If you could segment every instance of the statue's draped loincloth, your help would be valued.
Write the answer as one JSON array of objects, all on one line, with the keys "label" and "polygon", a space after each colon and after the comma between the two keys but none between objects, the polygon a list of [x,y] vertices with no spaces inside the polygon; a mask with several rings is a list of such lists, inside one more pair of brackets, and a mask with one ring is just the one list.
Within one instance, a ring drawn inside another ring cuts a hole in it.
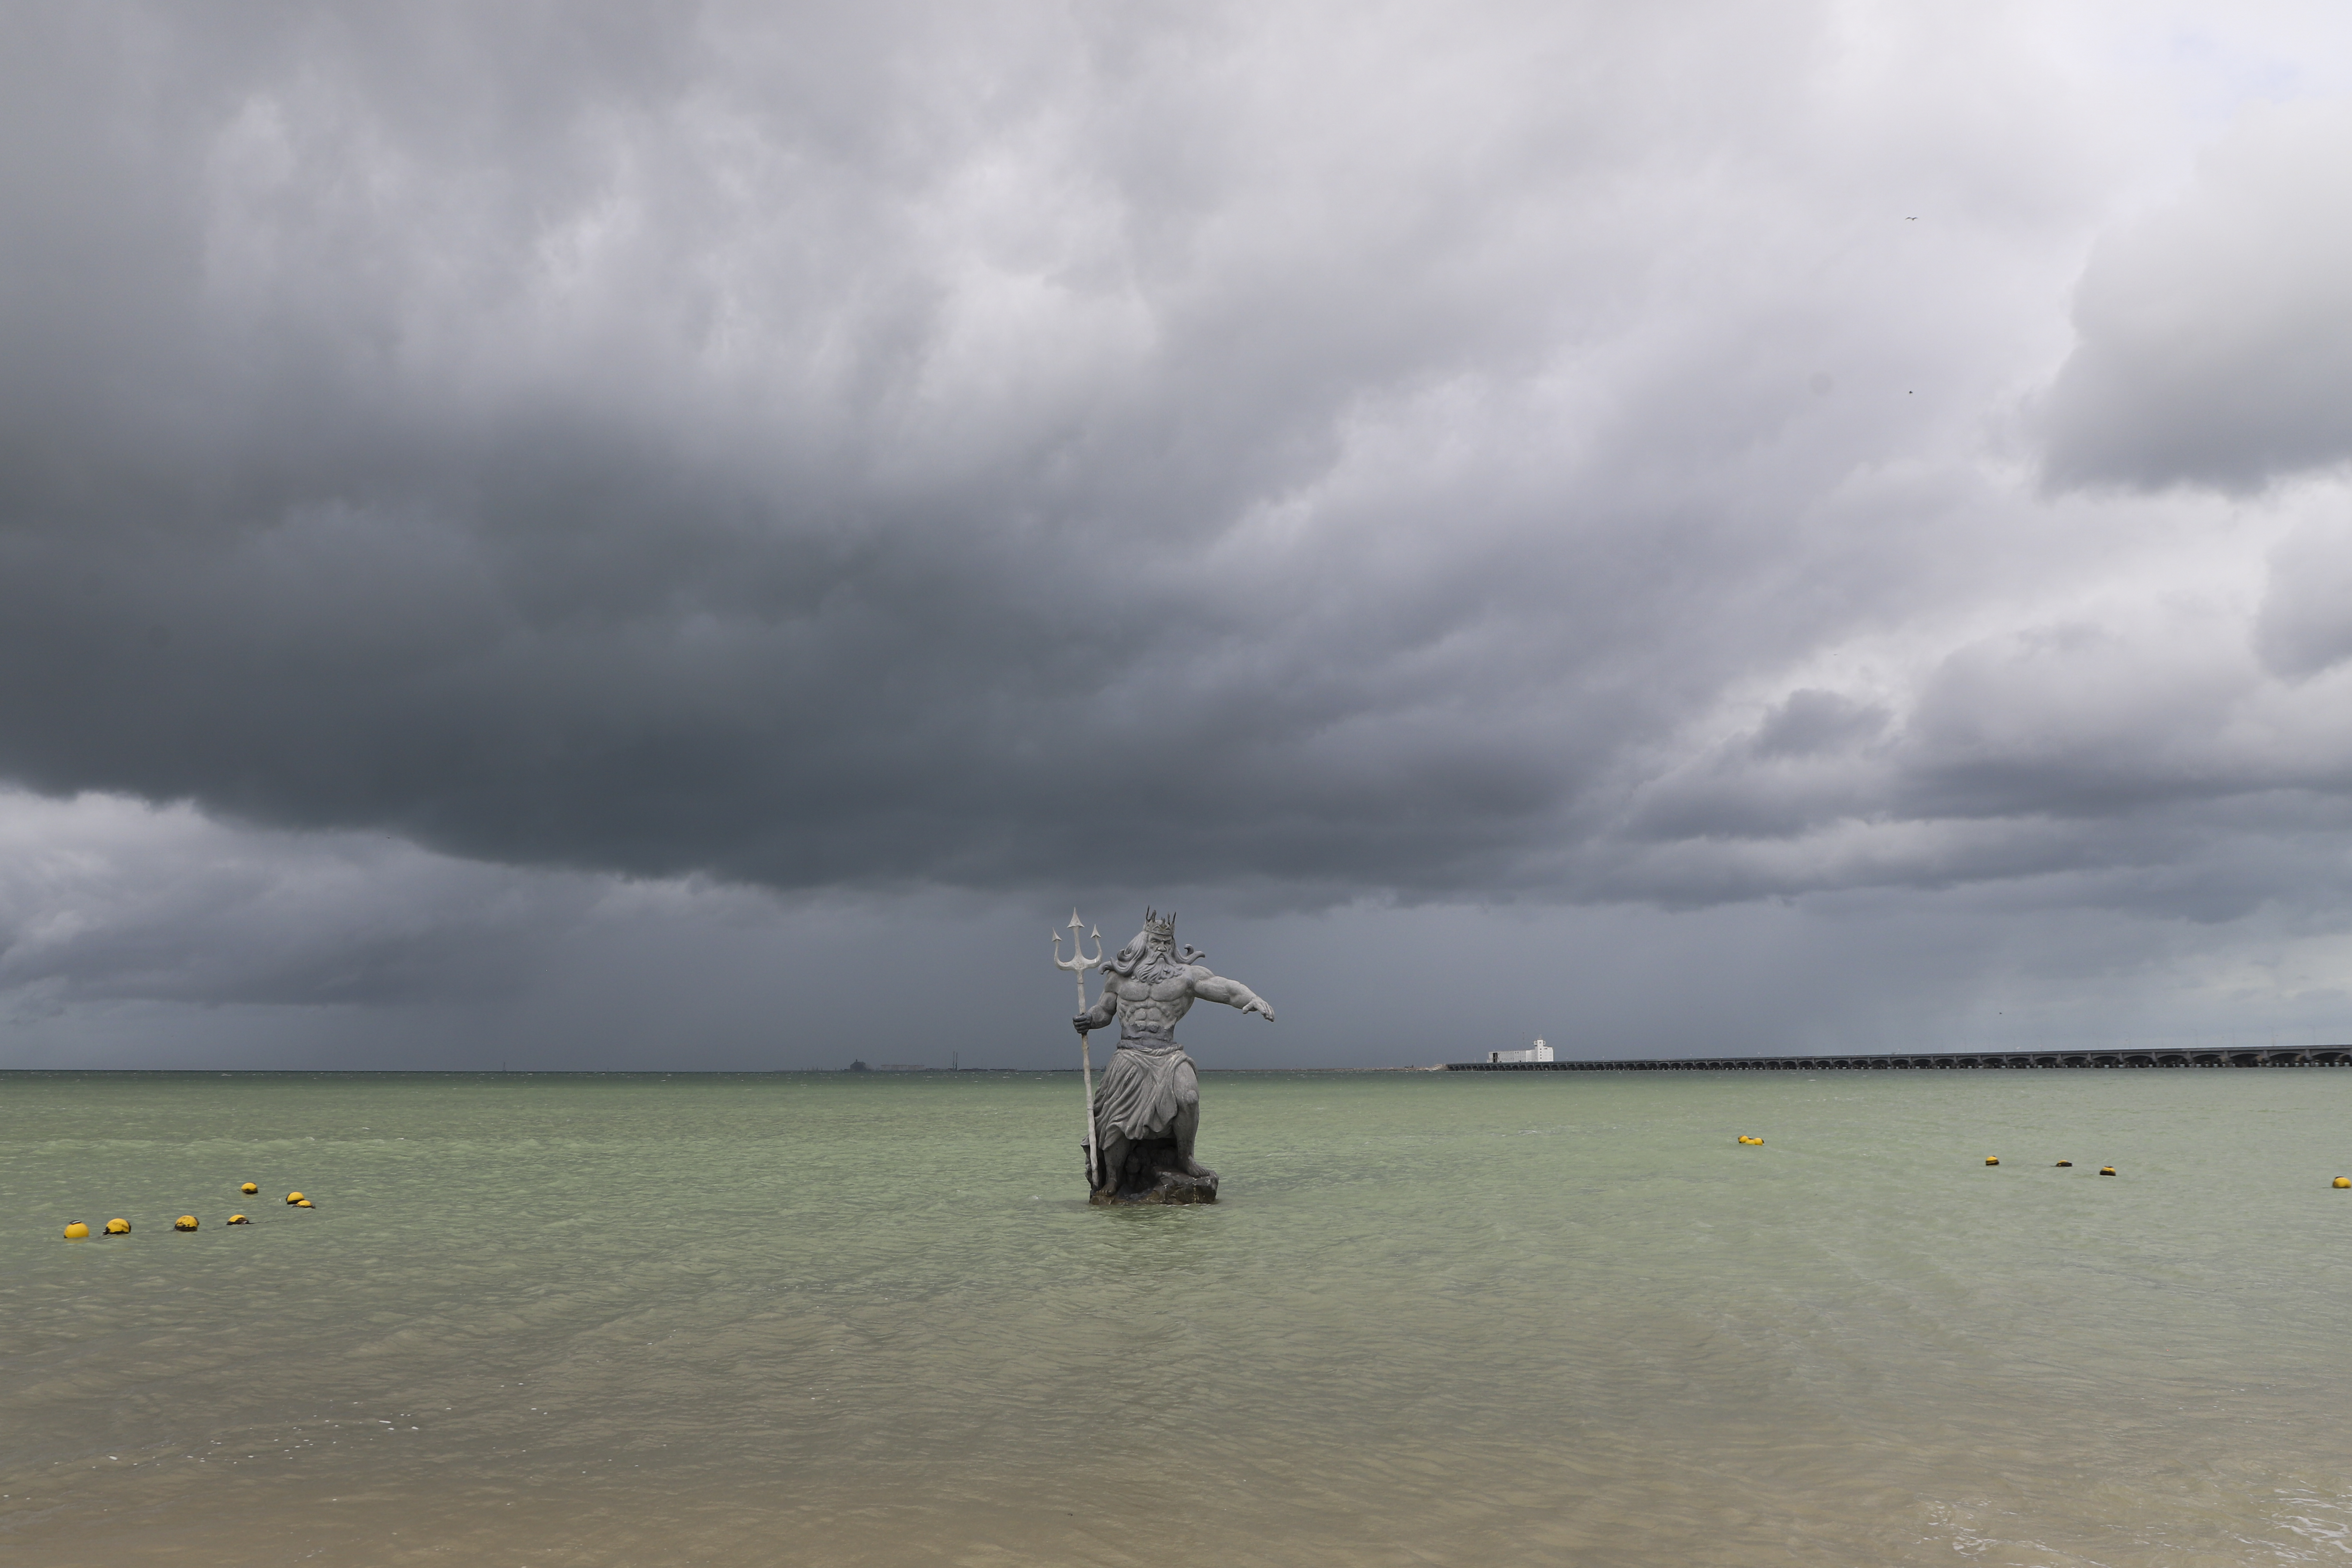
[{"label": "statue's draped loincloth", "polygon": [[1185,1102],[1198,1102],[1198,1082],[1194,1066],[1180,1045],[1141,1046],[1123,1042],[1114,1052],[1095,1096],[1095,1118],[1097,1134],[1106,1140],[1116,1134],[1134,1142],[1165,1135]]}]

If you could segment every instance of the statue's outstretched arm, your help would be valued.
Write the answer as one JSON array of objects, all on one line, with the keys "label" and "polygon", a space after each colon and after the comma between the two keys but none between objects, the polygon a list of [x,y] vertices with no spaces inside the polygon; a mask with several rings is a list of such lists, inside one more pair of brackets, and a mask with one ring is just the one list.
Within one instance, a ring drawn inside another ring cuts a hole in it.
[{"label": "statue's outstretched arm", "polygon": [[1241,983],[1211,973],[1197,980],[1192,985],[1193,994],[1201,999],[1232,1005],[1244,1013],[1258,1012],[1270,1021],[1276,1016],[1269,1005]]}]

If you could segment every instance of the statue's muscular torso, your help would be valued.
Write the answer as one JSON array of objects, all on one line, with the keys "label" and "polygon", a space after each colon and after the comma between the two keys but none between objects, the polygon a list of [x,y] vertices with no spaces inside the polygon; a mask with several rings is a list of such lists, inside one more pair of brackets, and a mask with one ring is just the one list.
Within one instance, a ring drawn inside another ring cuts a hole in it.
[{"label": "statue's muscular torso", "polygon": [[1105,989],[1115,997],[1122,1040],[1156,1045],[1173,1044],[1173,1028],[1193,1005],[1196,979],[1212,975],[1206,968],[1149,959],[1131,978],[1110,974]]}]

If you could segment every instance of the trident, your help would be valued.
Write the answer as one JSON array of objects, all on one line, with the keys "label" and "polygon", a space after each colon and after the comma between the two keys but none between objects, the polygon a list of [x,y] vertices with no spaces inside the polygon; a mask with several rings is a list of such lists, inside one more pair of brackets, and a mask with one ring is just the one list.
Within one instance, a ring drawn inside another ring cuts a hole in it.
[{"label": "trident", "polygon": [[[1102,954],[1098,927],[1092,931],[1097,952],[1090,959],[1083,955],[1083,944],[1078,935],[1084,925],[1074,908],[1070,928],[1073,933],[1073,955],[1066,962],[1059,953],[1059,931],[1051,932],[1055,966],[1072,972],[1076,984],[1079,1012],[1083,1014],[1088,1010],[1084,975],[1087,970],[1101,962]],[[1087,1101],[1087,1165],[1090,1191],[1097,1184],[1097,1162],[1099,1147],[1096,1133],[1095,1113],[1091,1086],[1090,1045],[1087,1035],[1081,1031],[1082,1074]]]}]

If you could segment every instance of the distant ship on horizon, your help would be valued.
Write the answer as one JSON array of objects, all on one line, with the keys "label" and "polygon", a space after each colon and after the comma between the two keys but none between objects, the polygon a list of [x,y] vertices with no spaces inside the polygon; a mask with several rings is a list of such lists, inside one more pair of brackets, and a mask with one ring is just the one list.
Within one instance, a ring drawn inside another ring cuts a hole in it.
[{"label": "distant ship on horizon", "polygon": [[1523,1050],[1505,1050],[1490,1051],[1486,1059],[1489,1064],[1519,1063],[1549,1063],[1555,1060],[1553,1050],[1542,1037],[1534,1040],[1530,1047]]}]

